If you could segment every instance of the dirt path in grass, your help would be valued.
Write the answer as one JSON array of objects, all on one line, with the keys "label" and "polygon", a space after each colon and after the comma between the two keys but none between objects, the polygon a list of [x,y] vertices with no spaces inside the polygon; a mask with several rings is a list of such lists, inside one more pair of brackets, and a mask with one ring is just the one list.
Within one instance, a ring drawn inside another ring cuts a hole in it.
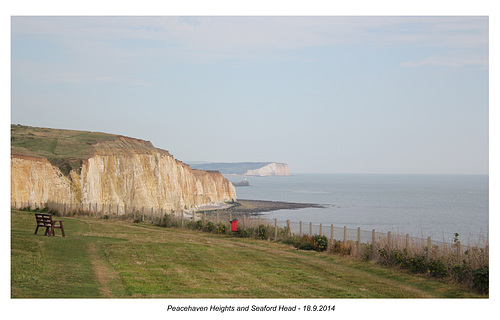
[{"label": "dirt path in grass", "polygon": [[100,260],[97,253],[97,249],[94,243],[90,243],[89,248],[89,255],[98,283],[99,290],[103,297],[109,298],[112,297],[112,291],[110,285],[111,279],[112,281],[114,271],[107,267],[101,259]]}]

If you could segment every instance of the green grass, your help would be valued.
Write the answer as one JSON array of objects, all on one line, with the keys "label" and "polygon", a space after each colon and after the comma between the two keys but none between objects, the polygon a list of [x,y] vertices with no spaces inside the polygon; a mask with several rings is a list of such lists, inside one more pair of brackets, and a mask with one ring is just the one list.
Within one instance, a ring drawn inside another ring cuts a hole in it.
[{"label": "green grass", "polygon": [[13,298],[40,298],[45,297],[84,298],[104,297],[185,298],[418,298],[487,297],[468,291],[464,287],[388,268],[372,263],[310,251],[302,251],[280,243],[217,235],[184,229],[155,227],[149,224],[135,224],[123,221],[101,220],[79,217],[63,217],[67,238],[34,235],[35,223],[34,214],[12,210],[11,215],[11,294]]},{"label": "green grass", "polygon": [[60,168],[63,173],[67,175],[71,169],[75,169],[79,170],[81,166],[81,161],[90,157],[93,151],[89,145],[100,141],[113,140],[118,139],[118,135],[95,132],[91,132],[70,130],[42,128],[17,125],[11,125],[11,151],[13,154],[32,155],[45,157],[54,165]]}]

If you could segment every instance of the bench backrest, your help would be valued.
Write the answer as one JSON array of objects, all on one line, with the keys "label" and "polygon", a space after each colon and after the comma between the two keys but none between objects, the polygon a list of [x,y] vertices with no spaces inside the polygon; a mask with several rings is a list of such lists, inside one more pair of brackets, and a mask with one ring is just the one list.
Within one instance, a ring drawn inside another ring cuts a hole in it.
[{"label": "bench backrest", "polygon": [[38,227],[39,226],[43,226],[48,227],[52,226],[53,222],[52,217],[50,214],[47,214],[35,213],[35,215]]}]

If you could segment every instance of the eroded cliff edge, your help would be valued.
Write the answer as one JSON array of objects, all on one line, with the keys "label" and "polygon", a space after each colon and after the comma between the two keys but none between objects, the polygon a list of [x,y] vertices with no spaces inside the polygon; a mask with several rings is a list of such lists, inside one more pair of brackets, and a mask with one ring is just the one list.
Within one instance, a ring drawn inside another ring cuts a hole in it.
[{"label": "eroded cliff edge", "polygon": [[40,203],[53,202],[73,204],[95,204],[129,206],[174,210],[192,209],[205,205],[215,205],[236,199],[235,187],[218,172],[210,172],[192,169],[187,165],[177,160],[167,151],[155,148],[150,142],[116,135],[116,139],[89,144],[93,155],[81,161],[81,167],[71,170],[66,175],[45,157],[18,153],[13,150],[11,154],[11,202],[23,202]]}]

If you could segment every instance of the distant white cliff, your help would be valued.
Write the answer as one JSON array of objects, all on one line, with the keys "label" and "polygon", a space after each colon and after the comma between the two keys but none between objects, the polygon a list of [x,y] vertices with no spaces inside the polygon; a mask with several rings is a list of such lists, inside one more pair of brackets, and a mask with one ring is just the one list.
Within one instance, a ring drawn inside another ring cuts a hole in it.
[{"label": "distant white cliff", "polygon": [[234,162],[232,163],[190,163],[191,168],[194,169],[210,171],[218,171],[224,175],[253,176],[289,176],[289,168],[286,163],[270,162]]},{"label": "distant white cliff", "polygon": [[245,176],[288,176],[289,174],[289,168],[288,164],[284,163],[280,163],[272,162],[260,168],[255,169],[246,171]]}]

